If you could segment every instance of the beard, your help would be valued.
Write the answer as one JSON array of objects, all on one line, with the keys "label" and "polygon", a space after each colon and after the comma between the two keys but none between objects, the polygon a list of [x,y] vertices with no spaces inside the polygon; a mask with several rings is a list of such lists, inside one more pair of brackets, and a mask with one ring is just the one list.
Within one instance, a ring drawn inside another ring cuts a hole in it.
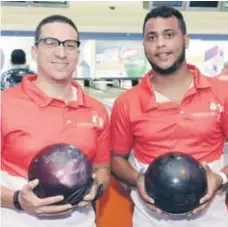
[{"label": "beard", "polygon": [[181,66],[184,61],[185,61],[186,53],[185,46],[182,50],[182,51],[179,56],[176,60],[170,67],[166,68],[162,68],[157,65],[151,61],[149,59],[146,53],[145,49],[144,48],[145,54],[145,55],[153,70],[154,71],[159,74],[163,76],[167,76],[172,74],[176,72]]}]

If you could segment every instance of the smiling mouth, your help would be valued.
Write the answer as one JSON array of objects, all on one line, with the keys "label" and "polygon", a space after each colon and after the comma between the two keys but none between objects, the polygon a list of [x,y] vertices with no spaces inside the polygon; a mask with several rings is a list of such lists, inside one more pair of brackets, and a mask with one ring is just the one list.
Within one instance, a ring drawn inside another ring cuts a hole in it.
[{"label": "smiling mouth", "polygon": [[159,53],[155,55],[158,59],[162,60],[166,60],[169,55],[171,55],[171,52],[162,52],[164,53]]},{"label": "smiling mouth", "polygon": [[67,65],[69,63],[64,63],[56,62],[52,62],[52,64],[57,65]]},{"label": "smiling mouth", "polygon": [[52,62],[52,63],[56,69],[62,69],[66,67],[67,67],[68,63],[64,63]]}]

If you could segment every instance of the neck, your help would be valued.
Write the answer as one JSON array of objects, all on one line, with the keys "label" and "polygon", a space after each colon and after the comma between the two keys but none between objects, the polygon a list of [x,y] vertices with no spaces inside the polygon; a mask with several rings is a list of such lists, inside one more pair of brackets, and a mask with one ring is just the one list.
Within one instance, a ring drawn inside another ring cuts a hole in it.
[{"label": "neck", "polygon": [[179,87],[179,88],[183,85],[184,85],[189,82],[192,81],[192,74],[190,70],[188,69],[187,64],[182,64],[182,65],[177,71],[172,74],[168,75],[161,75],[155,72],[153,72],[152,81],[154,86],[162,87],[166,87],[173,88]]},{"label": "neck", "polygon": [[69,101],[73,99],[73,93],[72,88],[71,81],[61,81],[47,80],[47,78],[43,79],[45,78],[43,77],[38,74],[38,76],[35,82],[34,82],[37,87],[50,97],[61,100],[65,101]]}]

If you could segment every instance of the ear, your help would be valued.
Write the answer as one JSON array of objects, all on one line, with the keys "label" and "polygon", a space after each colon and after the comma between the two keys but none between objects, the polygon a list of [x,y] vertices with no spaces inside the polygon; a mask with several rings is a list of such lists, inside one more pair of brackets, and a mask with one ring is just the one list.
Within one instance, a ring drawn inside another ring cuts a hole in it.
[{"label": "ear", "polygon": [[37,61],[38,49],[38,47],[36,46],[32,46],[31,51],[31,55],[33,60],[36,61]]},{"label": "ear", "polygon": [[188,49],[190,40],[188,35],[185,35],[184,37],[185,45],[185,49]]}]

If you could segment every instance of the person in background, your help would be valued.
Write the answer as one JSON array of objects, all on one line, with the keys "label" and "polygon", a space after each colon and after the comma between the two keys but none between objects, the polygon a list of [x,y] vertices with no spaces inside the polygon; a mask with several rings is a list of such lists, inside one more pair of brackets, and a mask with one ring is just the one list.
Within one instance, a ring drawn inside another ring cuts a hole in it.
[{"label": "person in background", "polygon": [[[80,41],[78,29],[71,19],[61,15],[54,15],[43,19],[36,28],[35,35],[35,42],[32,48],[32,55],[37,64],[37,74],[23,77],[22,82],[18,85],[5,90],[1,92],[1,203],[2,227],[14,226],[19,227],[95,227],[95,212],[92,206],[94,200],[101,196],[109,182],[110,174],[110,125],[108,112],[102,103],[85,93],[77,82],[72,80],[72,75],[79,60],[80,48]],[[29,165],[34,156],[45,147],[57,143],[64,143],[73,145],[86,154],[93,166],[94,182],[91,188],[80,203],[74,208],[71,204],[61,205],[54,204],[64,199],[62,195],[39,199],[32,191],[39,183],[38,179],[28,182],[27,178]]]},{"label": "person in background", "polygon": [[[228,166],[224,162],[224,148],[225,142],[228,138],[228,82],[222,81],[202,75],[197,67],[186,63],[186,49],[189,43],[185,21],[180,11],[170,7],[162,6],[153,9],[146,15],[143,26],[143,43],[146,56],[152,68],[144,77],[139,84],[119,96],[114,103],[111,116],[111,137],[112,157],[111,166],[112,172],[117,179],[130,187],[130,192],[134,205],[134,210],[132,219],[133,227],[212,227],[216,226],[223,227],[228,227],[228,215],[225,200],[225,187],[228,182]],[[156,158],[171,151],[179,151],[189,154],[203,164],[207,174],[208,188],[207,194],[201,199],[200,206],[188,215],[178,216],[167,215],[157,208],[153,199],[149,197],[145,191],[144,175],[149,165]]]},{"label": "person in background", "polygon": [[12,87],[16,85],[21,82],[24,75],[30,74],[34,74],[35,73],[31,70],[29,68],[26,64],[26,53],[21,49],[16,49],[12,51],[11,56],[11,62],[12,68],[1,74],[1,90],[3,90],[7,88]]}]

